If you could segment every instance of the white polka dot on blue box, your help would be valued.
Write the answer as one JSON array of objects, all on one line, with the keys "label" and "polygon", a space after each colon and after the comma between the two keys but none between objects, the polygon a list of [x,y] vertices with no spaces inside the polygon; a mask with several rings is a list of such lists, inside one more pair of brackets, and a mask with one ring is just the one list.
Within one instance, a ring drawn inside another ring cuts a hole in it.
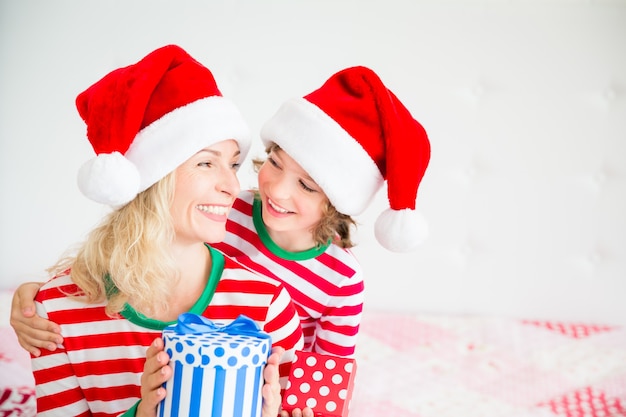
[{"label": "white polka dot on blue box", "polygon": [[177,323],[167,327],[163,331],[165,350],[170,356],[170,365],[173,370],[173,376],[165,383],[166,397],[159,405],[157,416],[162,417],[192,417],[196,416],[229,417],[237,416],[246,417],[257,417],[261,415],[263,377],[262,373],[271,349],[271,340],[268,334],[260,330],[254,321],[242,315],[228,325],[220,326],[201,316],[189,313],[180,315]]}]

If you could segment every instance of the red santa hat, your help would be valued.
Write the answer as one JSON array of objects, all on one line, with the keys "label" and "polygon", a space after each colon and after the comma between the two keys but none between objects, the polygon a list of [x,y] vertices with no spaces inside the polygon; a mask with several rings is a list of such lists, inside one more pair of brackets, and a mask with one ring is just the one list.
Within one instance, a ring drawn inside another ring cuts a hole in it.
[{"label": "red santa hat", "polygon": [[377,239],[387,249],[399,252],[412,250],[424,240],[427,234],[427,222],[415,211],[417,191],[430,159],[430,144],[425,130],[372,70],[361,66],[343,69],[332,76],[318,89],[303,97],[289,100],[262,126],[261,137],[265,144],[276,143],[290,155],[315,181],[324,191],[331,202],[341,213],[353,216],[363,212],[386,180],[390,207],[377,218],[375,229]]},{"label": "red santa hat", "polygon": [[139,193],[145,190],[171,172],[201,149],[223,140],[236,139],[241,152],[240,161],[244,159],[250,147],[250,136],[248,127],[236,106],[221,94],[210,70],[198,62],[177,45],[168,45],[151,52],[137,63],[112,71],[79,95],[76,100],[78,112],[87,125],[87,136],[97,156],[84,164],[78,172],[78,185],[83,194],[95,201],[113,206],[121,206],[131,201]]}]

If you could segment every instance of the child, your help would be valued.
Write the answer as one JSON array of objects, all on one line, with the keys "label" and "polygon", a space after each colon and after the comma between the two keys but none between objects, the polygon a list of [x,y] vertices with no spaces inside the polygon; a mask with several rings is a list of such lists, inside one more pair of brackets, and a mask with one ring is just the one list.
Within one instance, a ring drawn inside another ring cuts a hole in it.
[{"label": "child", "polygon": [[232,322],[240,313],[249,316],[270,335],[276,348],[265,370],[263,416],[277,416],[280,404],[279,372],[284,382],[295,350],[304,346],[297,313],[286,290],[276,281],[251,272],[206,244],[223,240],[227,215],[240,189],[235,171],[249,148],[247,129],[236,107],[221,95],[210,71],[177,46],[169,45],[154,51],[135,64],[112,71],[78,96],[76,106],[87,127],[87,135],[97,156],[83,165],[78,174],[79,189],[90,199],[115,207],[72,257],[60,260],[50,271],[55,276],[41,287],[36,298],[38,314],[57,322],[64,337],[63,344],[32,359],[36,388],[38,413],[49,416],[108,415],[156,415],[156,406],[166,393],[160,385],[172,375],[169,366],[157,373],[146,360],[148,346],[162,350],[160,331],[184,312],[199,313],[221,325]]},{"label": "child", "polygon": [[[424,238],[425,226],[415,211],[417,189],[429,162],[430,144],[423,128],[373,71],[364,67],[351,67],[334,74],[318,89],[303,97],[287,101],[262,128],[261,135],[269,156],[259,169],[258,193],[244,191],[236,201],[229,216],[226,239],[215,247],[257,272],[283,282],[296,304],[304,332],[306,349],[346,357],[354,355],[363,302],[363,271],[351,251],[350,229],[354,224],[352,217],[363,212],[386,180],[390,207],[376,222],[376,236],[383,246],[395,251],[411,250]],[[29,308],[32,288],[37,284],[22,284],[14,298],[11,321],[23,346],[33,352],[59,335],[45,331],[55,325],[22,316],[22,308]]]},{"label": "child", "polygon": [[227,227],[227,238],[217,247],[252,269],[282,281],[289,291],[300,314],[307,348],[322,353],[348,357],[354,355],[363,302],[363,281],[361,268],[351,251],[350,228],[355,223],[351,216],[362,214],[387,178],[391,207],[377,221],[376,236],[387,249],[398,251],[411,250],[423,239],[424,227],[414,210],[418,185],[429,162],[430,146],[425,131],[374,72],[366,67],[351,67],[334,74],[318,89],[303,97],[288,100],[262,128],[261,135],[269,156],[258,173],[258,194],[243,193],[234,205]]}]

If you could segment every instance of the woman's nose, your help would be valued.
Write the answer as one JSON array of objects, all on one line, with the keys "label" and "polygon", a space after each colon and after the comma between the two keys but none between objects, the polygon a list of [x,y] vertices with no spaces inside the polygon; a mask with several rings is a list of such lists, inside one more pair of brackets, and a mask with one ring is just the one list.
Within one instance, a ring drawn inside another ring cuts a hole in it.
[{"label": "woman's nose", "polygon": [[222,179],[219,184],[219,191],[235,196],[239,194],[240,190],[240,184],[236,172],[232,170],[228,169],[224,171]]}]

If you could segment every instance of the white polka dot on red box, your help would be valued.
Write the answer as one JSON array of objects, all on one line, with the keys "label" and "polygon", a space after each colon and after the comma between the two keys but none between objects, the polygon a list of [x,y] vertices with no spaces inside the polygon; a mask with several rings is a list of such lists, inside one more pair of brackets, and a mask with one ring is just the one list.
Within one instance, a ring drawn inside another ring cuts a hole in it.
[{"label": "white polka dot on red box", "polygon": [[308,407],[312,408],[316,416],[323,417],[347,417],[354,384],[356,369],[356,363],[354,359],[337,357],[310,352],[298,351],[292,365],[291,372],[283,401],[283,409],[290,412],[295,408],[301,408]]}]

